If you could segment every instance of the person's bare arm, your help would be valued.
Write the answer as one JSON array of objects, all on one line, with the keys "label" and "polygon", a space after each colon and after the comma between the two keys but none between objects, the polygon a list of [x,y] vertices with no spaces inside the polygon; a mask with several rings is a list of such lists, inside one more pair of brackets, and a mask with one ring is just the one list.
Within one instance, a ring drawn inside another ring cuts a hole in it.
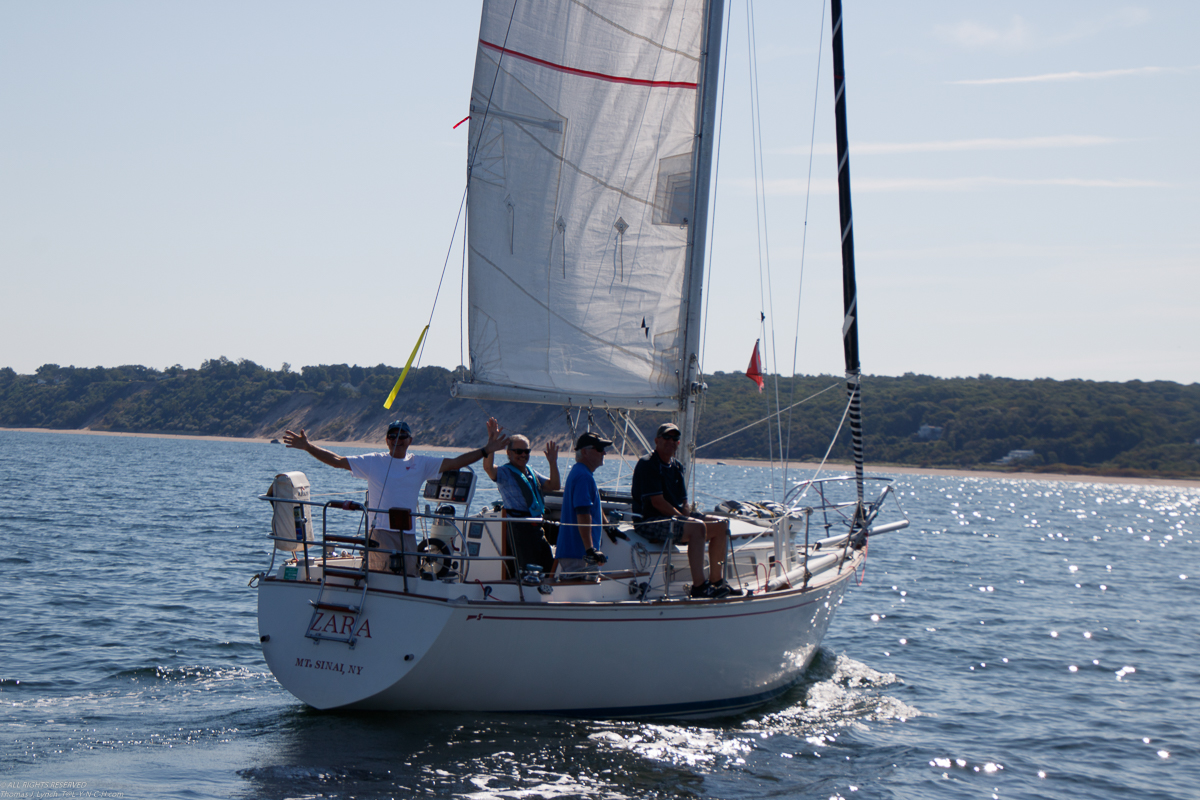
[{"label": "person's bare arm", "polygon": [[290,430],[285,431],[283,438],[286,447],[303,450],[324,464],[340,469],[351,470],[350,466],[346,457],[337,454],[313,444],[309,441],[305,430],[301,429],[298,434]]},{"label": "person's bare arm", "polygon": [[671,517],[686,516],[681,510],[677,509],[668,502],[662,494],[658,494],[650,497],[650,503],[658,514],[664,517]]},{"label": "person's bare arm", "polygon": [[501,433],[498,425],[492,425],[496,421],[492,418],[488,423],[488,430],[489,436],[488,441],[484,448],[472,450],[452,459],[443,459],[439,468],[441,472],[447,472],[456,471],[480,460],[488,455],[506,447],[510,438]]},{"label": "person's bare arm", "polygon": [[557,460],[558,456],[558,445],[552,440],[546,443],[544,453],[549,463],[549,478],[541,484],[542,491],[556,491],[561,487],[561,483],[559,469]]},{"label": "person's bare arm", "polygon": [[[482,463],[482,467],[484,471],[493,482],[496,482],[498,471],[494,461],[494,453],[488,452],[485,456]],[[493,431],[499,432],[501,429],[497,420],[493,417],[487,421],[487,429],[490,437]]]}]

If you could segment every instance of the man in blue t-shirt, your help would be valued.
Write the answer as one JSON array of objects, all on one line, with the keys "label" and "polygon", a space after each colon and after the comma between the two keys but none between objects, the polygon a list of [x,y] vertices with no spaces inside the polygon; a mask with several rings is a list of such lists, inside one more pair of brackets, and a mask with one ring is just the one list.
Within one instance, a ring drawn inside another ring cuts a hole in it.
[{"label": "man in blue t-shirt", "polygon": [[561,574],[568,575],[594,571],[608,560],[600,550],[602,525],[604,521],[598,488],[593,474],[603,463],[606,448],[612,445],[612,441],[592,432],[586,432],[576,442],[576,463],[569,473],[565,484],[556,553]]}]

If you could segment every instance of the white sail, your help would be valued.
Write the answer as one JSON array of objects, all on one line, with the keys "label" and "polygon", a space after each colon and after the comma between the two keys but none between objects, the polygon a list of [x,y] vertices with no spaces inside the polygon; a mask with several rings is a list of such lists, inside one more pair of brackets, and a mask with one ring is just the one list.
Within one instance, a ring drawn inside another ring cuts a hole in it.
[{"label": "white sail", "polygon": [[468,208],[469,307],[471,382],[457,386],[459,396],[601,404],[623,407],[677,408],[684,366],[684,282],[692,192],[703,1],[591,0],[485,0],[471,102]]}]

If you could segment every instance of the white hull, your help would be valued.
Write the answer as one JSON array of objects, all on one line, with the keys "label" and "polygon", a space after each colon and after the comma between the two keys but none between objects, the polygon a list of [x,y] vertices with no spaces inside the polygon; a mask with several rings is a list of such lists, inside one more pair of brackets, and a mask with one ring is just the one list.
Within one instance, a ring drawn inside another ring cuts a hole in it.
[{"label": "white hull", "polygon": [[[429,710],[531,712],[598,717],[716,715],[749,709],[783,692],[797,681],[816,652],[862,556],[853,552],[840,567],[819,573],[807,589],[786,589],[726,600],[686,600],[571,602],[572,590],[595,592],[599,587],[558,586],[550,598],[526,588],[523,601],[507,602],[484,598],[478,585],[408,580],[411,593],[403,593],[403,578],[373,573],[363,612],[357,617],[311,612],[319,590],[319,582],[264,579],[259,589],[259,621],[265,659],[281,684],[305,703],[320,709]],[[305,637],[310,626],[315,631],[358,634],[354,645]],[[325,592],[326,602],[357,602],[361,592],[349,587],[345,591]],[[617,581],[604,581],[627,595],[629,590]]]}]

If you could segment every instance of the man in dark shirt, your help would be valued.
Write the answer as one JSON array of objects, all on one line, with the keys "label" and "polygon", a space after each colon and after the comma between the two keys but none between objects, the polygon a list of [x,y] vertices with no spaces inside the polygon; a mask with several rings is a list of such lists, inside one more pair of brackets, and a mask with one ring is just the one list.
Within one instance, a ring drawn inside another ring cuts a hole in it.
[{"label": "man in dark shirt", "polygon": [[[681,437],[678,427],[672,423],[664,423],[657,431],[654,451],[638,461],[632,477],[632,510],[642,518],[635,528],[640,534],[653,541],[668,541],[676,534],[679,542],[686,543],[693,584],[691,597],[718,598],[742,594],[727,583],[723,577],[728,537],[728,520],[697,514],[688,506],[686,484],[681,463],[674,459]],[[709,542],[709,579],[704,579],[704,543]]]}]

